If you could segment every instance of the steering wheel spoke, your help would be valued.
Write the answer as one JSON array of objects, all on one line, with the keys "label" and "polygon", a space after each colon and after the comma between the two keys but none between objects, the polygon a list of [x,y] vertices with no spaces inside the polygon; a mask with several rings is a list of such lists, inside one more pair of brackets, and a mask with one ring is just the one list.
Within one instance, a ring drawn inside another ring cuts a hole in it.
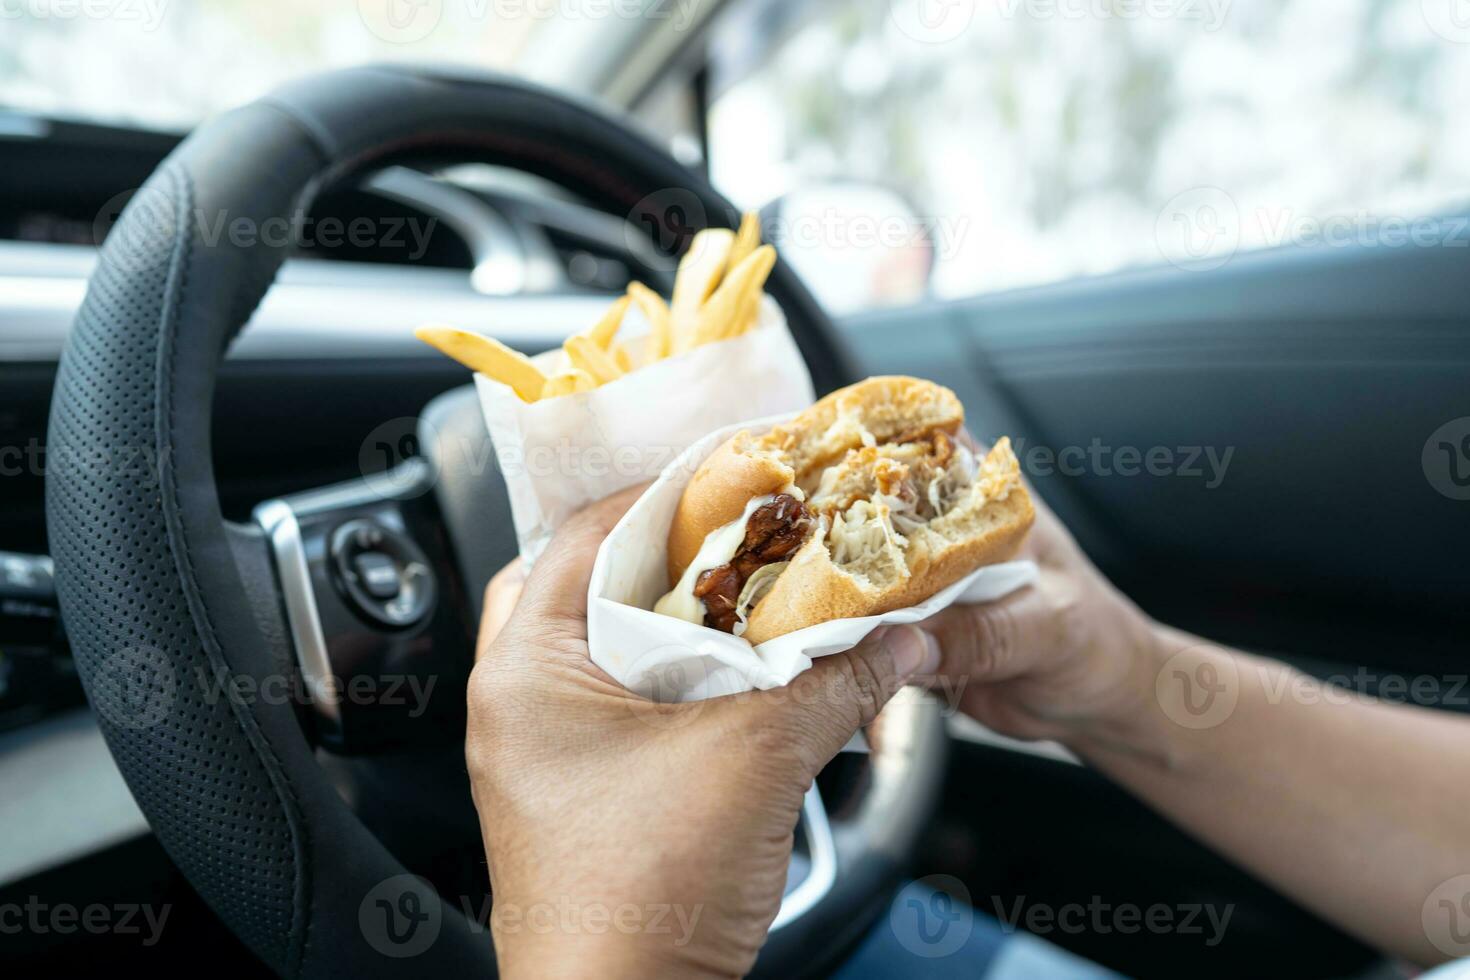
[{"label": "steering wheel spoke", "polygon": [[463,611],[440,597],[459,594],[453,566],[430,505],[431,469],[421,458],[411,458],[392,471],[369,478],[266,501],[256,507],[254,517],[268,541],[300,684],[297,693],[324,748],[346,755],[399,750],[414,744],[437,744],[451,751],[458,748],[464,731],[464,686],[471,664],[472,627]]}]

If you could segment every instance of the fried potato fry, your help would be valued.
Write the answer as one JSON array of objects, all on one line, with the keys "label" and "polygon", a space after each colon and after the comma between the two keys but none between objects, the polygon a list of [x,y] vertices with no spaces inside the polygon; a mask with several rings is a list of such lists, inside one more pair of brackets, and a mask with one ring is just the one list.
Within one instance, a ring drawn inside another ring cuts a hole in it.
[{"label": "fried potato fry", "polygon": [[700,315],[701,308],[721,283],[735,240],[734,233],[726,229],[704,229],[695,236],[688,251],[681,260],[676,276],[672,301],[670,305],[673,330],[672,353],[679,353],[695,345],[695,327]]},{"label": "fried potato fry", "polygon": [[753,211],[747,211],[743,215],[727,265],[732,271],[760,246],[761,227],[758,215]]},{"label": "fried potato fry", "polygon": [[[696,235],[679,266],[670,302],[641,282],[631,282],[625,295],[616,300],[597,323],[567,339],[563,346],[569,366],[550,378],[526,356],[489,337],[450,326],[428,325],[418,328],[414,335],[467,367],[508,386],[525,402],[591,390],[648,364],[710,342],[743,334],[757,322],[763,289],[777,258],[773,246],[760,244],[761,227],[757,213],[745,212],[738,231],[706,229]],[[651,327],[640,351],[616,338],[631,305],[636,305]]]},{"label": "fried potato fry", "polygon": [[743,293],[738,303],[736,313],[725,334],[726,337],[738,336],[754,328],[759,318],[760,305],[766,283],[778,257],[771,245],[759,247],[770,250],[768,259],[762,259],[743,286]]},{"label": "fried potato fry", "polygon": [[623,342],[616,342],[611,349],[610,353],[615,364],[625,373],[633,371],[637,365],[627,345]]},{"label": "fried potato fry", "polygon": [[633,281],[628,285],[628,295],[650,325],[650,332],[646,341],[642,361],[647,364],[668,356],[671,351],[671,313],[669,307],[660,295],[641,282]]},{"label": "fried potato fry", "polygon": [[598,347],[587,336],[573,335],[563,345],[569,359],[575,368],[585,371],[600,385],[621,377],[624,372],[607,352]]},{"label": "fried potato fry", "polygon": [[776,254],[773,246],[765,245],[760,247],[728,275],[701,310],[696,324],[694,346],[741,334],[749,325],[742,317],[753,318],[756,307],[750,300],[754,297],[757,302],[761,290],[776,260]]},{"label": "fried potato fry", "polygon": [[512,388],[523,401],[534,402],[539,398],[546,381],[544,373],[523,354],[490,337],[453,327],[438,325],[424,325],[415,330],[416,337],[467,367]]},{"label": "fried potato fry", "polygon": [[623,320],[631,301],[627,295],[615,301],[599,322],[583,333],[601,349],[608,351]]},{"label": "fried potato fry", "polygon": [[541,400],[575,393],[593,390],[597,385],[596,381],[585,371],[576,368],[554,375],[547,379],[541,394]]}]

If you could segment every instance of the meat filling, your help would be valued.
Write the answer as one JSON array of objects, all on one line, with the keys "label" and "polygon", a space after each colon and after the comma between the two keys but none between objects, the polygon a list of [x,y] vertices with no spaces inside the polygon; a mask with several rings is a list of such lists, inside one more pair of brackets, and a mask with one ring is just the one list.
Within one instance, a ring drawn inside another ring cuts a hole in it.
[{"label": "meat filling", "polygon": [[[903,505],[902,510],[912,512],[922,522],[940,515],[925,491],[936,477],[942,477],[956,456],[956,446],[953,438],[940,428],[921,433],[915,432],[885,446],[897,448],[898,454],[894,456],[877,456],[870,461],[878,493]],[[855,488],[843,495],[824,494],[823,488],[818,486],[813,506],[817,513],[830,518],[835,514],[844,513],[855,503],[868,497],[867,488]],[[874,449],[861,451],[874,455]]]},{"label": "meat filling", "polygon": [[811,528],[812,517],[801,501],[788,494],[777,494],[770,502],[757,508],[747,522],[745,536],[731,561],[701,573],[696,580],[694,596],[704,602],[706,610],[705,625],[732,634],[737,621],[737,602],[747,580],[762,566],[787,560],[804,542]]}]

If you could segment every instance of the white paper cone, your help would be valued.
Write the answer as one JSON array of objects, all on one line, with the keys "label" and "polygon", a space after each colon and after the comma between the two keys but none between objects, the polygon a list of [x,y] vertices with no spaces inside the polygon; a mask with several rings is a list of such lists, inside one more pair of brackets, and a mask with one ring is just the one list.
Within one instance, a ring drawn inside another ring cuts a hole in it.
[{"label": "white paper cone", "polygon": [[773,417],[724,427],[702,438],[668,466],[610,533],[598,552],[589,588],[589,643],[592,661],[630,690],[660,702],[693,701],[752,690],[765,690],[785,685],[809,667],[814,658],[848,650],[881,625],[914,623],[958,602],[976,603],[998,599],[1037,580],[1038,568],[1028,560],[983,567],[920,605],[871,617],[829,621],[753,646],[739,637],[652,612],[651,607],[667,590],[666,553],[668,531],[681,494],[701,461],[742,427],[759,434],[793,413]]},{"label": "white paper cone", "polygon": [[[619,490],[653,479],[687,448],[708,433],[744,419],[800,410],[813,402],[812,381],[778,304],[764,296],[757,327],[737,338],[711,343],[637,370],[592,391],[526,404],[507,386],[477,373],[475,377],[484,417],[507,488],[521,555],[528,564],[539,555],[556,529],[578,510]],[[548,375],[565,369],[565,353],[556,349],[533,359]]]}]

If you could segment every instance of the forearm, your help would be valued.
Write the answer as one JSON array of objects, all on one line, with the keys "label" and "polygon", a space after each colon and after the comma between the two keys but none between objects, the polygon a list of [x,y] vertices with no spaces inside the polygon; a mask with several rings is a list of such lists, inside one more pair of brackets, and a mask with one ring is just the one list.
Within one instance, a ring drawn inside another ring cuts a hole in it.
[{"label": "forearm", "polygon": [[1206,842],[1315,911],[1378,946],[1422,963],[1445,958],[1426,937],[1422,915],[1426,899],[1445,881],[1470,870],[1470,720],[1426,709],[1381,704],[1339,688],[1328,688],[1282,664],[1223,650],[1184,634],[1161,629],[1159,647],[1148,654],[1156,663],[1157,693],[1136,716],[1073,738],[1071,747],[1095,767]]}]

